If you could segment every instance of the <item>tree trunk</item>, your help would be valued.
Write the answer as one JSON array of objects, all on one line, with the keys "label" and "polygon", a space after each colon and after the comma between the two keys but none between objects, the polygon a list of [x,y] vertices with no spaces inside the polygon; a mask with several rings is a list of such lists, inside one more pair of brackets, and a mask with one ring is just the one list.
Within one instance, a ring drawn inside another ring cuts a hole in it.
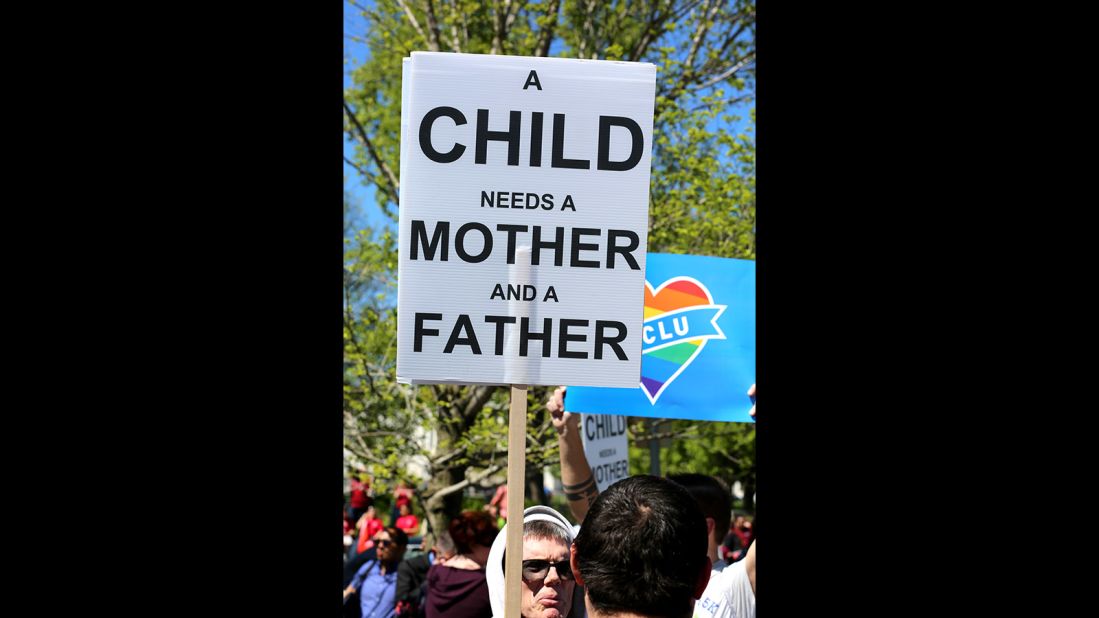
[{"label": "tree trunk", "polygon": [[[531,462],[532,453],[527,453],[527,459],[525,463],[525,483],[526,487],[524,499],[539,505],[549,505],[545,490],[543,466],[541,461]],[[552,394],[552,390],[547,388],[537,390],[531,389],[529,398],[534,402],[528,401],[528,406],[531,411],[528,422],[528,432],[533,428],[541,427],[546,421],[547,411],[543,403]]]},{"label": "tree trunk", "polygon": [[[451,520],[460,514],[464,490],[455,491],[439,497],[439,492],[466,479],[468,464],[457,464],[449,462],[436,470],[428,482],[426,509],[431,528],[436,536],[447,529]],[[460,428],[453,424],[443,424],[437,429],[438,451],[447,452],[461,437]],[[456,399],[453,392],[444,393]]]},{"label": "tree trunk", "polygon": [[427,494],[431,496],[427,501],[425,506],[430,525],[436,536],[442,531],[447,530],[450,521],[460,513],[463,499],[464,491],[456,491],[441,497],[436,495],[438,491],[465,480],[467,466],[453,466],[439,471],[429,480]]},{"label": "tree trunk", "polygon": [[[437,452],[448,452],[453,444],[457,444],[473,424],[482,407],[491,397],[497,387],[489,386],[463,387],[452,385],[434,387],[442,409],[446,410],[451,422],[441,423],[437,429],[438,435]],[[446,463],[444,468],[436,470],[429,482],[425,495],[429,496],[425,506],[432,528],[436,534],[447,529],[450,520],[460,514],[465,490],[455,491],[441,497],[437,495],[439,491],[466,480],[466,475],[469,464]]]},{"label": "tree trunk", "polygon": [[543,505],[548,505],[548,500],[545,492],[543,475],[543,468],[540,466],[532,466],[528,460],[525,470],[526,486],[525,500],[532,501],[536,504]]}]

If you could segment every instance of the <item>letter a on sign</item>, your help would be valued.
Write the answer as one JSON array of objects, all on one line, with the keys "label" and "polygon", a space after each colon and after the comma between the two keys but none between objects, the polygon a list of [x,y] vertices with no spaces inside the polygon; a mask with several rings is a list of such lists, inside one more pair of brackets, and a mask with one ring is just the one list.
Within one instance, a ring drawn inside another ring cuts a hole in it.
[{"label": "letter a on sign", "polygon": [[542,90],[539,80],[535,70],[531,70],[525,83],[523,89],[526,90],[529,86],[533,84],[538,90]]}]

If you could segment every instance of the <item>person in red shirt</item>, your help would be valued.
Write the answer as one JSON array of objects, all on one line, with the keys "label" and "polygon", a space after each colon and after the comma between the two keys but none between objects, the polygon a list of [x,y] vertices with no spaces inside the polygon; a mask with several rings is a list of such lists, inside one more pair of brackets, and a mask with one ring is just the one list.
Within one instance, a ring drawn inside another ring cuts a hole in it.
[{"label": "person in red shirt", "polygon": [[396,521],[396,527],[400,529],[410,536],[415,536],[419,534],[420,523],[416,515],[412,514],[410,506],[408,502],[404,502],[398,507],[400,515]]},{"label": "person in red shirt", "polygon": [[378,532],[382,530],[384,526],[382,520],[377,517],[375,506],[370,505],[362,516],[358,521],[359,537],[356,549],[358,553],[363,553],[375,545],[373,539]]},{"label": "person in red shirt", "polygon": [[350,521],[357,522],[361,518],[373,501],[369,494],[370,482],[357,476],[352,476],[350,480]]},{"label": "person in red shirt", "polygon": [[742,515],[737,515],[734,520],[726,537],[721,548],[727,562],[732,562],[741,558],[748,547],[750,543],[750,527],[745,527],[746,518]]},{"label": "person in red shirt", "polygon": [[398,482],[393,491],[394,501],[392,507],[391,520],[395,527],[397,518],[401,516],[399,508],[403,505],[408,505],[411,509],[411,499],[414,491],[402,480]]}]

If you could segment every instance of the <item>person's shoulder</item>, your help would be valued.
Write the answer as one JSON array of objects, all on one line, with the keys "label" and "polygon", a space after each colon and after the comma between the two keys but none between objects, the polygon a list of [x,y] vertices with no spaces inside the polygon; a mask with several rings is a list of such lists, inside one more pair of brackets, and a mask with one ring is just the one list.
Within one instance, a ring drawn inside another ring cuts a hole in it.
[{"label": "person's shoulder", "polygon": [[726,590],[732,592],[746,587],[751,591],[751,584],[747,572],[745,560],[739,560],[727,566],[721,573],[721,580]]},{"label": "person's shoulder", "polygon": [[706,593],[718,593],[725,592],[732,588],[740,580],[748,581],[744,561],[740,561],[728,564],[720,571],[712,571],[709,583],[706,588]]},{"label": "person's shoulder", "polygon": [[376,560],[366,560],[359,568],[356,575],[364,575],[368,573],[376,564]]},{"label": "person's shoulder", "polygon": [[729,573],[728,577],[723,586],[723,592],[726,598],[725,605],[725,611],[721,617],[755,616],[755,594],[752,588],[750,579],[747,573],[745,562],[741,560],[729,566],[723,573]]},{"label": "person's shoulder", "polygon": [[486,571],[483,569],[474,569],[458,568],[448,565],[435,564],[431,566],[428,573],[428,578],[439,583],[452,584],[458,584],[465,582],[477,581],[486,579]]},{"label": "person's shoulder", "polygon": [[403,564],[408,564],[410,568],[415,568],[426,569],[431,566],[431,561],[428,554],[424,553],[409,558],[404,561]]},{"label": "person's shoulder", "polygon": [[747,607],[754,607],[754,597],[743,561],[728,564],[721,572],[713,572],[701,598],[695,604],[694,618],[735,618],[754,615],[754,611],[748,611]]},{"label": "person's shoulder", "polygon": [[437,563],[429,567],[426,578],[430,582],[436,581],[439,576],[440,569],[444,568],[444,565]]}]

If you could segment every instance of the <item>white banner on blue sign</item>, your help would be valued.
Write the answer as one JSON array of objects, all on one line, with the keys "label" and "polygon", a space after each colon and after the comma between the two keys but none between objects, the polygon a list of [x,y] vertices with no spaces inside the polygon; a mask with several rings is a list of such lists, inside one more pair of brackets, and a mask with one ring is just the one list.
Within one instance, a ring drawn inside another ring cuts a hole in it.
[{"label": "white banner on blue sign", "polygon": [[753,422],[749,412],[752,404],[745,392],[755,381],[755,261],[712,257],[649,253],[646,268],[644,321],[642,331],[641,381],[637,388],[605,388],[569,386],[564,406],[571,412],[720,421]]}]

